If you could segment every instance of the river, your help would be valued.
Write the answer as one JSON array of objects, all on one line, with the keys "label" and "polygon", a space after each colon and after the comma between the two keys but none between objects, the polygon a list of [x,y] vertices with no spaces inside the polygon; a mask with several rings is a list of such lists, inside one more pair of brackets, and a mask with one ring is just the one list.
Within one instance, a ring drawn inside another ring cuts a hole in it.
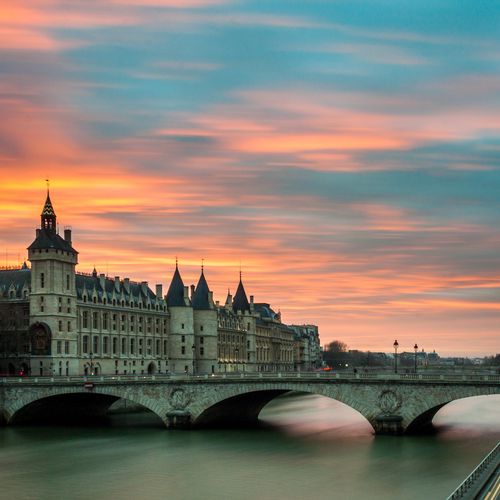
[{"label": "river", "polygon": [[46,427],[26,426],[0,428],[0,498],[25,499],[242,499],[361,499],[382,500],[443,499],[458,485],[500,438],[500,396],[469,398],[452,403],[443,408],[434,419],[440,432],[431,436],[400,437],[374,436],[368,423],[356,412],[342,404],[319,396],[300,395],[282,397],[270,403],[261,414],[263,428],[244,430],[226,430],[166,431],[152,414],[113,415],[107,425],[96,427]]}]

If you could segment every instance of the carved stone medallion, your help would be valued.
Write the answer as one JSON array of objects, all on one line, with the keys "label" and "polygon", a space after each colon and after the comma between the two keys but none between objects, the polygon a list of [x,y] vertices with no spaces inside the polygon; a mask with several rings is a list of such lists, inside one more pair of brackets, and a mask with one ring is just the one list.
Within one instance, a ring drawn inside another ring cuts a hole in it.
[{"label": "carved stone medallion", "polygon": [[385,415],[389,415],[394,414],[399,410],[402,404],[401,397],[397,395],[394,391],[390,390],[385,390],[380,393],[378,405],[379,407]]},{"label": "carved stone medallion", "polygon": [[191,400],[191,395],[184,390],[179,388],[172,389],[170,396],[170,402],[172,406],[175,410],[184,410]]}]

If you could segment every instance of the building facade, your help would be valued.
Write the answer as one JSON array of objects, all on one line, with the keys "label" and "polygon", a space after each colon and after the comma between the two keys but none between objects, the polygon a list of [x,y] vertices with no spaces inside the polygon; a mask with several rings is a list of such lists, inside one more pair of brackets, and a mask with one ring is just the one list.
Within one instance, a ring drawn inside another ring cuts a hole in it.
[{"label": "building facade", "polygon": [[57,218],[48,192],[35,239],[28,249],[29,268],[26,262],[21,268],[0,270],[0,373],[6,375],[32,375],[41,376],[95,374],[209,373],[242,371],[293,371],[299,365],[297,344],[304,341],[295,328],[282,324],[280,313],[274,312],[268,303],[254,303],[253,296],[248,300],[241,277],[234,298],[229,293],[223,306],[215,302],[202,267],[198,284],[190,288],[184,285],[177,263],[167,294],[163,295],[162,285],[156,285],[154,293],[147,282],[136,282],[118,277],[111,278],[94,270],[91,274],[77,272],[78,253],[73,246],[71,229],[65,229],[63,238],[57,233]]}]

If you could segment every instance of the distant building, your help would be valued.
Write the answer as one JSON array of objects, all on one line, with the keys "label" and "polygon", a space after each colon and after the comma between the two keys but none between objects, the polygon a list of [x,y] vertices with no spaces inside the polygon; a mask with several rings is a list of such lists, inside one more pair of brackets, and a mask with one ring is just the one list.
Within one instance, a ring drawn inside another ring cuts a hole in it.
[{"label": "distant building", "polygon": [[229,293],[224,306],[214,301],[202,268],[198,283],[190,289],[184,285],[177,263],[167,294],[163,296],[162,285],[156,285],[154,293],[145,282],[135,282],[117,277],[110,278],[94,270],[91,274],[75,272],[79,254],[73,246],[71,229],[64,229],[64,237],[58,235],[55,212],[48,192],[41,216],[41,224],[28,251],[31,270],[25,263],[21,268],[0,270],[0,374],[60,375],[85,374],[136,374],[165,372],[206,373],[241,371],[292,371],[299,365],[297,344],[304,343],[304,366],[310,369],[314,367],[319,355],[319,338],[316,325],[305,325],[304,338],[296,329],[281,322],[281,316],[266,303],[254,303],[253,296],[248,300],[241,277],[234,298]]},{"label": "distant building", "polygon": [[321,367],[323,363],[322,360],[322,353],[318,329],[316,325],[305,325],[289,325],[295,331],[296,351],[295,355],[296,361],[296,370],[310,371]]}]

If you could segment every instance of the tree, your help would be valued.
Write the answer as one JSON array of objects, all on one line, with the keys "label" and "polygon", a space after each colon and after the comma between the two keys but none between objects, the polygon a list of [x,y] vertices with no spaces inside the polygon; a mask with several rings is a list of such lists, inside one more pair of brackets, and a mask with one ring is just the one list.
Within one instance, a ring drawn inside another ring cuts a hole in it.
[{"label": "tree", "polygon": [[336,340],[327,345],[327,351],[333,353],[343,353],[347,352],[347,348],[348,348],[347,344],[341,341]]}]

